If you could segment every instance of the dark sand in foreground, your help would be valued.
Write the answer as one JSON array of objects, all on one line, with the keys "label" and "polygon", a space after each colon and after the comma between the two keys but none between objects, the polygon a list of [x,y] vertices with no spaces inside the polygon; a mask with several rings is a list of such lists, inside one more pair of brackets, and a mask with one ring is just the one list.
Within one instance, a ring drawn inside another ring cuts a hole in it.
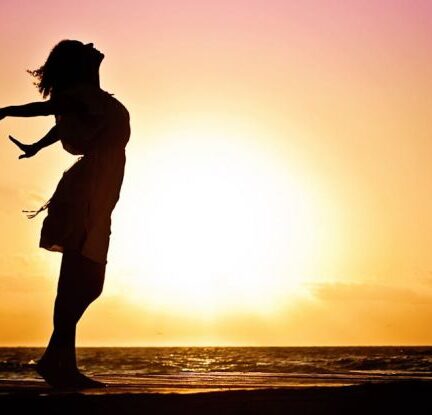
[{"label": "dark sand in foreground", "polygon": [[132,389],[116,385],[103,390],[76,391],[52,390],[40,383],[29,381],[12,381],[2,380],[0,384],[0,414],[117,414],[219,414],[223,415],[236,414],[352,414],[432,414],[432,381],[404,381],[346,386],[308,386],[271,389],[203,391],[198,389],[192,390],[179,390],[160,392],[149,392],[136,387]]}]

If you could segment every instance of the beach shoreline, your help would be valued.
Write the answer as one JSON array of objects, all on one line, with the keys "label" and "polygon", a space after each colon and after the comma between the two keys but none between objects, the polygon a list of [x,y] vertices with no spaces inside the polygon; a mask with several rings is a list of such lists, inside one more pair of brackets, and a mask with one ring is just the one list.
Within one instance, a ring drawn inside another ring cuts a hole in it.
[{"label": "beach shoreline", "polygon": [[0,384],[0,407],[3,413],[23,413],[27,412],[49,414],[177,414],[221,414],[225,415],[236,414],[362,414],[403,414],[432,413],[432,381],[399,381],[346,386],[294,386],[282,388],[238,390],[220,390],[216,391],[190,390],[185,394],[178,391],[150,392],[140,391],[138,386],[131,390],[120,386],[112,386],[105,389],[85,390],[55,390],[34,382],[2,380]]}]

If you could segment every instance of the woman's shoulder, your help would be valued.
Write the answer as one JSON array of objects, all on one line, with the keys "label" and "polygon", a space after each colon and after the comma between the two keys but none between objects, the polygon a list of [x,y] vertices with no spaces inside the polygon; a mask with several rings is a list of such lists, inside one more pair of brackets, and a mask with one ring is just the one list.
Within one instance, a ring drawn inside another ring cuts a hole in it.
[{"label": "woman's shoulder", "polygon": [[99,87],[86,84],[78,84],[71,87],[55,92],[50,99],[58,110],[59,114],[76,113],[100,113],[102,110],[104,99],[104,92]]},{"label": "woman's shoulder", "polygon": [[77,98],[85,96],[94,95],[99,95],[103,93],[102,89],[98,86],[86,83],[78,83],[63,89],[58,90],[53,93],[52,98],[56,99],[63,98]]}]

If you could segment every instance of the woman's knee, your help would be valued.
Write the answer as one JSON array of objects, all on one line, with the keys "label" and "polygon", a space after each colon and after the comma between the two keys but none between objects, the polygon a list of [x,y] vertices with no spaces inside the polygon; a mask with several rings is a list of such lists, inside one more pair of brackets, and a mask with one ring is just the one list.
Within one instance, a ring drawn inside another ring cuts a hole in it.
[{"label": "woman's knee", "polygon": [[85,285],[90,299],[93,301],[99,297],[102,293],[104,284],[105,276],[105,265],[101,264],[88,260],[87,259],[85,266],[83,267],[84,271],[83,273],[85,278]]},{"label": "woman's knee", "polygon": [[75,301],[70,297],[66,297],[62,295],[57,295],[55,302],[54,311],[54,326],[56,329],[63,328],[67,328],[74,327],[78,321],[82,313],[81,311],[82,307],[75,299]]},{"label": "woman's knee", "polygon": [[70,309],[86,307],[100,296],[103,290],[105,275],[105,264],[97,263],[87,258],[76,252],[72,251],[64,255],[57,293],[57,302],[61,304],[68,309]]},{"label": "woman's knee", "polygon": [[96,281],[92,281],[92,284],[89,284],[87,292],[88,297],[88,301],[92,302],[97,299],[101,295],[103,290],[104,280],[99,277],[101,276],[97,276]]}]

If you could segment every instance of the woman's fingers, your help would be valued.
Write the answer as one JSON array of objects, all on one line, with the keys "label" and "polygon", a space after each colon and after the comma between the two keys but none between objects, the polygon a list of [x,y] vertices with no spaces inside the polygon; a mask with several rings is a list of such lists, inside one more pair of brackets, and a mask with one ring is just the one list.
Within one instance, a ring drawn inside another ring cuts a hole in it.
[{"label": "woman's fingers", "polygon": [[27,145],[22,143],[13,137],[9,135],[9,139],[16,145],[25,153],[23,154],[22,154],[18,157],[19,159],[32,157],[32,156],[36,154],[37,152],[34,147],[35,146],[29,145]]},{"label": "woman's fingers", "polygon": [[20,148],[23,148],[23,144],[13,137],[9,135],[9,139],[16,145]]}]

